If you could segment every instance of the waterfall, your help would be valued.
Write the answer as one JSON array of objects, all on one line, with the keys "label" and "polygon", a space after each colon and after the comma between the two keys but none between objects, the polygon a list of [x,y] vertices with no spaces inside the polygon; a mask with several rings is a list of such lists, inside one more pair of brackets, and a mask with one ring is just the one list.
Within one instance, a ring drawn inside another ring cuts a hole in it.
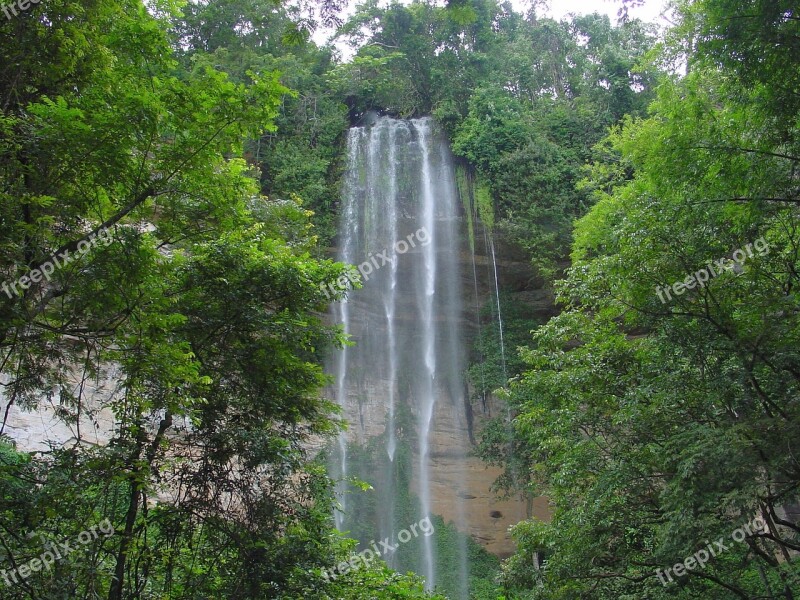
[{"label": "waterfall", "polygon": [[[363,288],[348,292],[346,299],[335,304],[333,315],[355,344],[338,352],[330,363],[336,398],[350,426],[342,435],[331,463],[340,510],[335,514],[338,529],[386,538],[397,544],[397,532],[414,524],[397,521],[408,518],[408,508],[398,513],[397,497],[412,498],[416,522],[437,513],[434,470],[436,451],[443,441],[435,439],[436,428],[464,411],[465,397],[464,374],[466,354],[461,332],[463,283],[460,275],[461,225],[452,158],[446,140],[430,118],[407,120],[370,117],[366,125],[352,128],[348,134],[346,167],[338,235],[338,260],[360,268]],[[359,472],[347,445],[383,435],[382,473],[369,473],[375,489],[370,513],[350,514],[345,477]],[[430,590],[438,584],[436,536],[419,536],[414,566]],[[412,475],[405,474],[408,490],[398,487],[399,468],[396,461],[401,448],[407,448]],[[466,545],[459,549],[460,597],[467,598]],[[438,497],[453,506],[455,493],[443,498],[440,484]],[[460,504],[455,511],[457,521],[464,519]],[[382,556],[392,567],[395,555]],[[371,531],[365,521],[374,518]]]},{"label": "waterfall", "polygon": [[[421,180],[421,220],[423,228],[431,233],[432,240],[423,251],[423,267],[420,271],[420,280],[418,284],[417,291],[422,330],[422,342],[421,347],[424,359],[424,370],[420,373],[419,420],[418,432],[419,438],[419,493],[424,517],[430,515],[430,487],[428,463],[429,459],[429,435],[435,400],[436,353],[435,355],[436,327],[434,320],[434,300],[436,277],[436,265],[434,227],[434,199],[432,186],[429,141],[429,122],[415,122],[415,126],[419,123],[418,131],[422,157]],[[424,576],[431,588],[435,583],[433,545],[430,536],[423,541]]]},{"label": "waterfall", "polygon": [[[350,264],[355,258],[355,242],[359,229],[356,204],[352,201],[344,203],[341,215],[342,225],[338,260]],[[347,461],[346,432],[342,431],[338,438],[338,464],[335,469],[337,480],[335,492],[339,508],[334,512],[336,528],[341,529],[346,511],[346,480],[348,476]],[[347,147],[348,167],[346,173],[345,190],[356,190],[358,174],[356,168],[359,158],[359,150],[364,132],[353,128],[348,134]],[[336,401],[343,411],[347,408],[347,399],[348,347],[341,350],[336,358]],[[350,306],[347,296],[342,300],[334,305],[337,320],[341,325],[345,334],[350,334]]]}]

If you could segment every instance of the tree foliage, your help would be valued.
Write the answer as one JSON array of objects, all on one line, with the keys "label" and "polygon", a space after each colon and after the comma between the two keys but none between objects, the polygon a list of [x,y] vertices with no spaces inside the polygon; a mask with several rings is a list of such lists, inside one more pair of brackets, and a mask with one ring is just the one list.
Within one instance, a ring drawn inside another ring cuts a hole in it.
[{"label": "tree foliage", "polygon": [[[688,74],[663,83],[647,118],[627,119],[598,149],[601,155],[586,184],[598,202],[576,225],[572,267],[558,291],[565,311],[536,332],[533,347],[523,353],[529,371],[510,388],[509,400],[516,411],[515,438],[529,457],[526,484],[531,492],[548,493],[555,507],[553,523],[525,522],[514,530],[521,552],[506,565],[507,584],[528,589],[531,598],[795,598],[800,588],[792,563],[800,531],[790,509],[798,501],[798,473],[794,444],[798,437],[796,307],[798,142],[796,122],[786,120],[786,107],[795,102],[786,65],[798,68],[794,45],[777,43],[797,27],[793,9],[757,3],[733,4],[715,0],[682,4],[681,19],[664,57],[684,54],[690,67]],[[730,550],[664,588],[657,575],[713,540],[727,538]],[[768,522],[768,528],[740,543],[730,543],[731,532],[756,515]],[[547,557],[545,569],[531,571],[530,556],[535,550]],[[709,275],[703,284],[689,278],[702,269]],[[733,259],[738,263],[732,270],[719,267]],[[758,73],[741,67],[759,63]]]}]

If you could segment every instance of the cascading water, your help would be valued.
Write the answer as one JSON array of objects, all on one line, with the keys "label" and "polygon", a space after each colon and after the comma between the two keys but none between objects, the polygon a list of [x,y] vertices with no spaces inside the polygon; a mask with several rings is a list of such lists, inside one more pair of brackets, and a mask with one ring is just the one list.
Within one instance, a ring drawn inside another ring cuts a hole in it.
[{"label": "cascading water", "polygon": [[[436,365],[435,342],[436,333],[433,313],[436,276],[435,236],[434,231],[434,201],[431,178],[430,151],[428,144],[429,133],[429,122],[424,120],[419,128],[419,143],[422,154],[421,185],[421,215],[422,227],[429,232],[432,238],[430,243],[423,250],[423,268],[420,272],[420,280],[417,287],[418,302],[422,328],[422,349],[424,360],[424,371],[420,373],[419,416],[419,492],[424,516],[430,514],[430,485],[428,465],[429,457],[429,435],[435,400],[435,387]],[[424,576],[431,588],[435,583],[433,546],[430,536],[423,541]]]},{"label": "cascading water", "polygon": [[[487,251],[491,257],[491,278],[494,284],[494,297],[493,317],[498,323],[500,349],[501,353],[501,361],[504,379],[505,382],[508,378],[506,362],[504,337],[500,297],[500,292],[494,241],[494,237],[492,232],[487,232],[484,228],[484,241],[487,246]],[[496,308],[496,314],[494,314],[495,306]]]},{"label": "cascading water", "polygon": [[[363,442],[378,435],[384,435],[383,474],[371,473],[374,484],[374,525],[375,539],[388,538],[395,545],[398,530],[413,524],[401,522],[395,499],[404,493],[398,486],[397,454],[405,446],[412,457],[410,485],[416,522],[433,514],[431,470],[438,442],[431,437],[437,422],[458,410],[463,412],[465,388],[463,379],[466,353],[461,333],[462,295],[460,269],[460,220],[452,159],[446,141],[429,118],[403,120],[372,117],[366,126],[352,128],[348,135],[347,162],[339,235],[337,260],[361,267],[363,288],[348,292],[346,300],[336,304],[334,315],[356,344],[339,352],[332,363],[336,397],[351,428],[343,434],[331,466],[333,476],[339,480],[358,471],[346,443]],[[435,536],[420,536],[415,567],[431,589],[438,583]],[[367,514],[348,514],[347,483],[339,482],[336,490],[341,511],[337,511],[336,526],[343,530],[364,532]],[[466,544],[459,551],[460,597],[467,598]],[[384,431],[367,430],[374,423],[385,423]],[[401,411],[410,414],[410,420],[400,418]],[[392,566],[394,556],[382,556]]]},{"label": "cascading water", "polygon": [[[355,244],[359,229],[359,223],[357,219],[357,208],[354,203],[346,203],[341,217],[342,221],[339,258],[343,262],[350,264],[355,257]],[[346,511],[346,480],[348,476],[346,432],[342,431],[339,436],[338,441],[339,460],[336,493],[339,509],[335,511],[335,523],[337,528],[341,529]],[[363,132],[355,129],[349,132],[347,149],[348,165],[345,185],[346,189],[355,188],[357,173],[355,168],[358,158],[358,150]],[[344,347],[337,356],[336,375],[337,388],[336,400],[343,411],[346,407],[347,397],[348,348]],[[350,333],[350,305],[347,297],[335,305],[337,319],[346,335]]]}]

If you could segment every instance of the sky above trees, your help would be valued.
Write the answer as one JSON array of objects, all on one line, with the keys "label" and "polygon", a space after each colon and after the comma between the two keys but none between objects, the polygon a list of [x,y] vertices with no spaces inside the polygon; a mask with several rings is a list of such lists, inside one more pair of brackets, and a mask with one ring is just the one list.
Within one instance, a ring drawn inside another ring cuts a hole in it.
[{"label": "sky above trees", "polygon": [[[542,13],[554,18],[559,19],[570,13],[585,14],[596,12],[609,15],[613,21],[616,17],[621,4],[620,0],[574,0],[550,0],[550,9]],[[665,0],[647,0],[643,6],[630,9],[630,16],[651,22],[657,22],[666,5]],[[517,11],[526,11],[530,5],[530,0],[512,0],[512,4]]]},{"label": "sky above trees", "polygon": [[[559,20],[572,13],[577,14],[589,14],[595,12],[608,15],[614,24],[622,4],[621,0],[548,0],[549,9],[538,9],[542,15]],[[666,8],[667,0],[646,0],[642,6],[633,7],[629,9],[630,16],[644,21],[666,26],[667,22],[661,17]],[[335,32],[333,28],[321,28],[314,32],[313,38],[316,43],[323,44],[330,40]],[[514,9],[523,14],[527,12],[531,5],[531,0],[511,0]],[[342,54],[342,58],[346,60],[355,52],[344,43],[336,43],[336,47]],[[358,0],[350,0],[343,14],[344,19],[351,16],[355,11]],[[380,4],[385,5],[390,4],[393,0],[385,0]],[[404,4],[410,4],[412,0],[399,0]]]}]

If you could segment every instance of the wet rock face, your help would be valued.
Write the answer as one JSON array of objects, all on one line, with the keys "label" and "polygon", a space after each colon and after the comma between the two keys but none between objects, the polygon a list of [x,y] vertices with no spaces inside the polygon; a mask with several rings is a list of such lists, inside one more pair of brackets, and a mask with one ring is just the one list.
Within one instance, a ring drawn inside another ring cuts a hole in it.
[{"label": "wet rock face", "polygon": [[[509,527],[528,517],[530,507],[521,499],[500,500],[492,489],[492,485],[501,472],[500,468],[488,467],[479,458],[469,455],[475,449],[470,442],[463,418],[455,420],[455,412],[443,407],[437,413],[433,430],[435,443],[431,453],[431,469],[432,509],[446,520],[458,524],[489,552],[504,558],[514,553],[514,545],[508,532]],[[480,411],[476,419],[476,436],[480,435],[480,428],[486,417]],[[499,406],[491,406],[492,414],[498,414]],[[486,405],[495,405],[496,401],[490,399]],[[538,511],[537,516],[545,516],[544,512]]]}]

